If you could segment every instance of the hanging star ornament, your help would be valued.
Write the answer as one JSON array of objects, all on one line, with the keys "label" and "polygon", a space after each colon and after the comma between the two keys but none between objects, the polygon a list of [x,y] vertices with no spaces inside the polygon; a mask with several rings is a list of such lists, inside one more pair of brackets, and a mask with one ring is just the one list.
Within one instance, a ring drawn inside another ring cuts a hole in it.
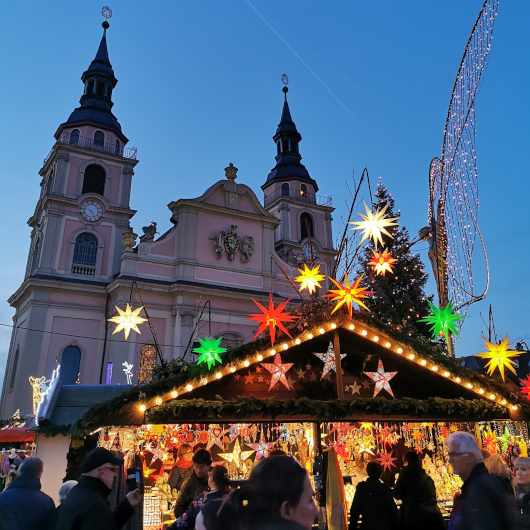
[{"label": "hanging star ornament", "polygon": [[397,466],[393,463],[398,459],[394,457],[393,456],[393,451],[387,452],[388,451],[383,451],[379,453],[379,458],[374,459],[379,462],[383,468],[383,471],[387,470],[390,471],[392,467],[396,467]]},{"label": "hanging star ornament", "polygon": [[254,450],[246,451],[241,451],[240,448],[239,439],[236,439],[232,453],[220,453],[217,455],[228,462],[234,462],[237,468],[241,467],[250,455],[255,452]]},{"label": "hanging star ornament", "polygon": [[271,339],[271,344],[274,345],[275,337],[275,332],[276,326],[278,327],[291,338],[292,338],[284,326],[282,322],[292,322],[300,317],[295,316],[283,311],[290,298],[281,302],[275,309],[271,294],[269,294],[269,308],[267,309],[258,302],[252,299],[262,312],[262,314],[250,314],[250,318],[244,320],[253,320],[261,325],[254,338],[255,340],[268,326]]},{"label": "hanging star ornament", "polygon": [[369,263],[378,276],[380,274],[384,277],[386,272],[392,273],[394,263],[398,260],[393,258],[389,252],[386,248],[382,253],[376,250],[372,250],[373,256],[372,260]]},{"label": "hanging star ornament", "polygon": [[307,264],[304,264],[304,270],[298,269],[301,275],[295,278],[294,277],[295,281],[300,283],[300,290],[307,289],[310,294],[316,291],[316,287],[322,288],[319,282],[325,279],[324,275],[319,274],[319,265],[311,269],[308,268]]},{"label": "hanging star ornament", "polygon": [[[328,349],[326,353],[317,353],[313,352],[313,354],[319,358],[320,360],[324,362],[324,366],[321,377],[321,381],[331,370],[336,372],[336,368],[335,355],[334,348],[332,342],[329,342]],[[341,354],[340,357],[341,361],[347,355],[345,354]]]},{"label": "hanging star ornament", "polygon": [[258,461],[262,458],[267,458],[270,451],[274,446],[274,444],[270,442],[266,442],[263,432],[261,432],[259,443],[255,443],[250,446],[256,451],[256,460]]},{"label": "hanging star ornament", "polygon": [[366,215],[359,213],[363,220],[359,222],[350,222],[347,224],[357,225],[350,230],[362,230],[362,238],[359,244],[369,238],[373,241],[376,247],[378,240],[382,247],[383,244],[382,233],[392,238],[394,237],[385,229],[387,228],[397,226],[395,222],[398,218],[386,218],[385,213],[388,207],[388,204],[384,206],[382,210],[377,209],[375,214],[371,211],[365,203]]},{"label": "hanging star ornament", "polygon": [[375,382],[374,394],[373,397],[376,397],[381,390],[385,390],[393,397],[395,397],[389,383],[390,381],[398,372],[385,372],[383,364],[381,360],[379,359],[377,372],[364,372],[367,376]]},{"label": "hanging star ornament", "polygon": [[352,303],[356,303],[369,311],[369,309],[365,306],[361,300],[361,298],[368,298],[367,294],[373,294],[373,292],[365,290],[365,287],[358,287],[364,275],[362,275],[351,285],[351,287],[346,273],[345,276],[345,284],[344,286],[332,278],[328,278],[339,288],[334,290],[330,289],[328,294],[323,296],[332,298],[332,301],[338,301],[332,312],[332,314],[340,308],[343,304],[347,304],[350,317],[352,316]]},{"label": "hanging star ornament", "polygon": [[201,364],[206,362],[209,370],[217,362],[222,363],[222,359],[220,358],[219,354],[228,351],[224,348],[219,346],[222,340],[222,336],[216,339],[209,338],[208,336],[205,336],[204,340],[198,339],[201,346],[193,349],[193,352],[196,353],[201,354],[196,364]]},{"label": "hanging star ornament", "polygon": [[526,394],[526,398],[530,400],[530,375],[527,375],[527,379],[526,380],[520,379],[521,385],[522,385],[521,392],[522,394]]},{"label": "hanging star ornament", "polygon": [[508,335],[506,335],[504,339],[498,344],[491,343],[483,337],[482,337],[486,345],[487,352],[483,352],[477,355],[478,357],[489,360],[485,367],[488,368],[488,375],[492,376],[492,375],[497,367],[504,382],[505,378],[504,369],[505,367],[513,373],[517,374],[514,367],[518,365],[510,358],[519,356],[522,352],[514,351],[509,351],[510,344],[508,344]]},{"label": "hanging star ornament", "polygon": [[279,353],[277,353],[274,360],[274,364],[268,363],[261,363],[262,366],[272,374],[269,390],[270,392],[279,380],[287,389],[291,389],[285,376],[286,372],[292,367],[294,363],[288,363],[282,364],[281,357]]},{"label": "hanging star ornament", "polygon": [[448,343],[449,341],[449,332],[453,333],[458,339],[458,331],[455,324],[467,317],[453,313],[454,309],[451,299],[445,308],[438,308],[429,301],[428,302],[433,314],[421,319],[417,322],[425,322],[431,325],[431,331],[435,340],[440,333],[443,333]]},{"label": "hanging star ornament", "polygon": [[508,451],[509,444],[510,440],[510,432],[509,432],[507,427],[505,427],[504,435],[501,437],[497,437],[497,441],[502,443],[502,451],[504,452]]},{"label": "hanging star ornament", "polygon": [[489,426],[484,432],[484,448],[492,454],[498,454],[498,444],[497,442],[496,433],[492,431]]},{"label": "hanging star ornament", "polygon": [[113,317],[107,320],[118,325],[113,332],[114,335],[124,329],[125,338],[127,341],[131,329],[141,335],[141,333],[137,325],[147,321],[147,319],[139,316],[139,314],[143,308],[143,305],[133,311],[127,302],[126,310],[122,311],[119,307],[116,306],[116,310],[118,311],[119,315]]}]

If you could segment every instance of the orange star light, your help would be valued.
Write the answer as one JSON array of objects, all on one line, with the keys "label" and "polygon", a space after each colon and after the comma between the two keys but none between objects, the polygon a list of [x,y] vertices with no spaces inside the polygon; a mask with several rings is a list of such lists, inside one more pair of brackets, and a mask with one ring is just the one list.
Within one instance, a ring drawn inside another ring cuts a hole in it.
[{"label": "orange star light", "polygon": [[277,326],[292,339],[291,336],[281,322],[291,322],[300,317],[293,316],[288,313],[283,311],[290,298],[281,302],[275,309],[272,299],[271,293],[269,296],[269,308],[267,309],[258,302],[252,299],[263,313],[261,314],[250,314],[250,317],[245,320],[253,320],[261,325],[256,334],[254,339],[264,331],[268,325],[271,338],[271,344],[274,345],[275,337],[275,330]]},{"label": "orange star light", "polygon": [[311,295],[315,291],[316,287],[322,288],[319,282],[325,279],[324,275],[319,274],[319,269],[320,265],[318,265],[312,269],[308,268],[307,264],[304,264],[304,270],[298,269],[301,275],[293,279],[297,282],[301,283],[300,290],[307,289]]},{"label": "orange star light", "polygon": [[377,275],[382,274],[380,275],[385,276],[386,271],[392,273],[393,265],[398,259],[393,259],[387,248],[382,253],[376,250],[372,250],[373,254],[373,258],[369,263],[375,271]]},{"label": "orange star light", "polygon": [[498,368],[504,382],[505,379],[504,370],[505,367],[516,374],[514,367],[517,364],[510,358],[518,356],[522,353],[521,352],[513,351],[509,351],[510,344],[508,344],[508,334],[499,344],[493,344],[491,343],[483,337],[486,346],[483,346],[489,351],[480,353],[476,356],[486,359],[490,359],[486,366],[488,369],[488,375],[492,375],[496,368]]},{"label": "orange star light", "polygon": [[287,380],[285,376],[286,372],[292,367],[294,363],[288,363],[282,364],[281,358],[279,352],[275,357],[274,364],[270,363],[261,363],[262,366],[272,374],[269,391],[275,386],[278,381],[282,382],[287,389],[291,389]]},{"label": "orange star light", "polygon": [[370,291],[366,291],[364,287],[359,287],[359,284],[365,274],[360,277],[350,286],[348,278],[346,273],[345,278],[345,284],[344,286],[332,278],[329,279],[340,289],[336,290],[329,290],[329,294],[323,295],[326,297],[330,297],[333,301],[337,301],[337,303],[332,313],[332,314],[339,309],[342,305],[346,303],[348,308],[350,317],[352,316],[352,303],[355,303],[363,307],[369,311],[369,310],[360,299],[363,298],[368,298],[367,294],[374,294]]},{"label": "orange star light", "polygon": [[118,324],[113,332],[113,334],[117,333],[122,330],[124,330],[125,338],[127,341],[131,329],[140,334],[141,333],[137,325],[147,321],[147,319],[139,316],[140,311],[143,309],[143,305],[133,311],[128,303],[124,312],[119,307],[115,307],[119,314],[107,320],[109,321]]}]

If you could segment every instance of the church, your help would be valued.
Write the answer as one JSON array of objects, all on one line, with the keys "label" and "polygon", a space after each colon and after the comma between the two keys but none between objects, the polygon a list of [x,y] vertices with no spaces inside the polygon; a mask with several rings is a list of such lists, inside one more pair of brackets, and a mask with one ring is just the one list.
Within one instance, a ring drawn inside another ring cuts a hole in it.
[{"label": "church", "polygon": [[[167,361],[181,357],[191,360],[197,339],[222,337],[221,347],[233,348],[254,339],[258,326],[247,317],[257,309],[253,299],[267,307],[270,295],[276,305],[289,297],[294,304],[300,301],[292,282],[304,265],[319,265],[321,274],[329,274],[334,265],[331,197],[318,195],[318,184],[301,162],[300,145],[302,138],[291,116],[285,85],[280,122],[273,137],[276,163],[262,184],[260,195],[237,179],[237,169],[232,162],[211,179],[210,186],[195,198],[176,198],[168,204],[171,225],[160,236],[155,223],[143,228],[140,238],[133,230],[135,210],[131,207],[130,197],[138,162],[136,148],[128,147],[129,141],[112,111],[114,90],[118,82],[110,62],[106,34],[110,24],[104,21],[102,38],[96,56],[82,76],[83,88],[80,104],[54,134],[55,142],[41,168],[40,197],[28,222],[31,229],[31,239],[24,280],[8,301],[15,310],[12,333],[0,405],[0,418],[9,418],[18,408],[24,417],[35,413],[30,378],[50,379],[59,365],[61,385],[123,385],[147,382],[160,355]],[[108,321],[129,306],[150,320],[138,325],[140,333],[132,332],[126,341],[123,333],[113,334],[116,326]]]}]

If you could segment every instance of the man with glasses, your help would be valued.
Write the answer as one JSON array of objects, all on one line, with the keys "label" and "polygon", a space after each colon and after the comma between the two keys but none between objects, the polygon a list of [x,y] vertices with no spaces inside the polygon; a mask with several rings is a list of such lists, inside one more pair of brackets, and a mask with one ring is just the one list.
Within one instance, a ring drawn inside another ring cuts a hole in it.
[{"label": "man with glasses", "polygon": [[509,512],[511,504],[498,478],[489,474],[483,462],[483,457],[476,438],[471,434],[460,431],[451,434],[446,441],[448,449],[449,462],[452,466],[454,474],[459,475],[464,482],[461,491],[461,495],[451,514],[450,528],[457,530],[510,530],[511,526]]},{"label": "man with glasses", "polygon": [[119,530],[135,512],[134,508],[142,500],[139,492],[135,490],[127,494],[127,497],[118,504],[115,510],[111,509],[108,497],[123,464],[123,460],[110,451],[100,447],[88,452],[82,464],[82,474],[77,485],[70,492],[63,502],[57,523],[56,530]]}]

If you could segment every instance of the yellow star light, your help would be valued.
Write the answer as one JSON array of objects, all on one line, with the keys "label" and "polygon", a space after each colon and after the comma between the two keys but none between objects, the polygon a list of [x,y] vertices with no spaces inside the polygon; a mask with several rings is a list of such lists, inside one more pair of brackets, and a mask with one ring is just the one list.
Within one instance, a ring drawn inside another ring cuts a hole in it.
[{"label": "yellow star light", "polygon": [[140,334],[141,333],[137,325],[147,321],[148,319],[138,316],[143,307],[141,306],[133,311],[132,310],[128,303],[124,312],[119,307],[115,307],[119,314],[107,320],[111,322],[118,324],[116,328],[113,332],[114,335],[124,329],[125,337],[127,341],[131,329]]},{"label": "yellow star light", "polygon": [[236,439],[232,453],[219,453],[218,456],[225,460],[229,462],[233,462],[236,464],[237,468],[241,467],[250,455],[255,452],[254,450],[246,451],[241,451],[240,448],[239,439]]},{"label": "yellow star light", "polygon": [[363,230],[363,236],[360,243],[369,238],[371,238],[377,248],[377,240],[383,245],[381,234],[384,234],[390,237],[394,237],[385,229],[388,227],[398,226],[395,222],[398,218],[385,218],[385,212],[388,207],[388,203],[381,211],[378,207],[375,214],[371,211],[365,203],[364,204],[366,211],[366,216],[360,213],[359,214],[363,219],[363,221],[357,222],[349,222],[349,224],[358,225],[353,227],[351,230]]},{"label": "yellow star light", "polygon": [[295,277],[295,281],[301,283],[300,290],[307,289],[311,295],[314,292],[316,287],[322,288],[319,282],[325,279],[324,275],[319,274],[319,265],[318,265],[312,269],[308,268],[307,264],[304,264],[304,270],[298,269],[302,276]]},{"label": "yellow star light", "polygon": [[323,296],[332,298],[332,301],[338,301],[332,312],[332,314],[339,309],[345,302],[348,308],[350,317],[352,316],[352,303],[356,303],[369,311],[369,310],[360,299],[363,298],[368,298],[367,294],[372,294],[374,292],[366,291],[364,287],[358,287],[364,275],[356,279],[351,287],[346,273],[345,276],[345,284],[344,286],[332,278],[329,279],[340,289],[336,290],[329,290],[329,294]]},{"label": "yellow star light", "polygon": [[522,353],[521,352],[513,351],[508,351],[511,344],[508,344],[508,335],[506,335],[504,339],[498,344],[493,344],[491,343],[483,337],[486,344],[484,347],[489,351],[478,354],[477,356],[486,359],[490,359],[486,366],[488,369],[488,375],[492,375],[496,368],[498,368],[501,374],[503,381],[505,380],[504,369],[505,367],[516,374],[514,367],[517,364],[510,358],[518,356]]},{"label": "yellow star light", "polygon": [[387,248],[382,253],[376,250],[372,250],[373,254],[373,258],[369,263],[375,271],[377,275],[381,274],[384,278],[386,271],[392,273],[393,264],[398,260],[393,258],[389,252]]}]

